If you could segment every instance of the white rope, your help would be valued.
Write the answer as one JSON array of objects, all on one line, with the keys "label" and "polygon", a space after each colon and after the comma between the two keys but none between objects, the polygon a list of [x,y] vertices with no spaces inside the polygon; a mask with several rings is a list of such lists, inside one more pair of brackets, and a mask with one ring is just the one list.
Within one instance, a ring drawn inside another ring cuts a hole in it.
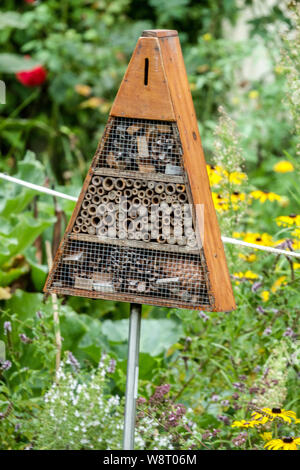
[{"label": "white rope", "polygon": [[58,192],[48,188],[41,186],[28,182],[12,177],[3,173],[0,173],[0,178],[26,187],[34,190],[40,192],[50,195],[74,201],[76,202],[78,198]]},{"label": "white rope", "polygon": [[[24,181],[20,179],[12,177],[3,173],[0,173],[0,178],[26,187],[49,195],[71,200],[77,202],[78,198],[38,185]],[[240,240],[224,236],[221,236],[222,241],[225,243],[239,245],[248,247],[259,250],[271,252],[277,254],[282,254],[286,256],[300,258],[300,253],[280,249],[267,246],[250,243]]]}]

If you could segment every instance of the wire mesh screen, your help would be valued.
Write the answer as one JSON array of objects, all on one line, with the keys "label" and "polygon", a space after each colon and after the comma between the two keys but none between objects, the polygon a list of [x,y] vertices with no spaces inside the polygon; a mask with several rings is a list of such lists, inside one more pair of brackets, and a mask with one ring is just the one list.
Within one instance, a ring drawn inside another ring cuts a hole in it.
[{"label": "wire mesh screen", "polygon": [[89,242],[85,240],[74,239],[69,235],[65,241],[61,258],[49,281],[57,293],[68,293],[96,298],[123,299],[130,301],[137,301],[143,297],[143,303],[163,305],[171,305],[193,307],[210,305],[210,298],[207,288],[206,275],[199,255],[191,254],[174,253],[150,249]]},{"label": "wire mesh screen", "polygon": [[111,117],[96,153],[87,179],[64,240],[55,259],[54,265],[47,282],[46,291],[93,298],[101,298],[157,305],[211,310],[214,301],[209,288],[209,275],[204,256],[195,227],[195,214],[188,181],[183,169],[181,145],[176,123],[152,120]]},{"label": "wire mesh screen", "polygon": [[112,117],[110,124],[110,130],[106,134],[106,138],[104,146],[100,147],[97,157],[96,164],[96,168],[112,168],[123,171],[134,171],[146,173],[150,173],[175,174],[179,175],[183,174],[182,161],[181,159],[182,151],[179,135],[176,123],[163,121],[117,117]]}]

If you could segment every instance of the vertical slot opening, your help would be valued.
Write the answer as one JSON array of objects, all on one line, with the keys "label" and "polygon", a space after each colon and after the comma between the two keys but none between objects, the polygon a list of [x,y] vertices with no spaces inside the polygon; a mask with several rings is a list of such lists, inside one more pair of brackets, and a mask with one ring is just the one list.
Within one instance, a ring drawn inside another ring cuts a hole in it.
[{"label": "vertical slot opening", "polygon": [[149,59],[147,58],[145,58],[144,71],[144,85],[147,86],[148,84],[149,68]]}]

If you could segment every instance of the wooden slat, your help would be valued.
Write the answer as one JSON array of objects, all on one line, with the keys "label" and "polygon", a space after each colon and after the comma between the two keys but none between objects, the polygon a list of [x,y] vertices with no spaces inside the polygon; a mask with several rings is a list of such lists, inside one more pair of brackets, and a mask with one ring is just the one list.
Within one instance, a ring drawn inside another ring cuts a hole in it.
[{"label": "wooden slat", "polygon": [[[153,37],[144,37],[139,39],[136,47],[112,107],[110,114],[112,116],[166,120],[171,121],[175,120],[173,108],[162,64],[158,39]],[[149,60],[148,81],[148,86],[144,85],[145,58]]]},{"label": "wooden slat", "polygon": [[219,227],[216,214],[211,195],[205,160],[198,128],[197,121],[182,54],[178,37],[164,37],[159,39],[164,68],[182,144],[184,165],[187,173],[195,206],[200,205],[204,205],[204,230],[203,249],[210,277],[210,287],[215,300],[214,310],[219,311],[229,311],[235,308],[235,303]]}]

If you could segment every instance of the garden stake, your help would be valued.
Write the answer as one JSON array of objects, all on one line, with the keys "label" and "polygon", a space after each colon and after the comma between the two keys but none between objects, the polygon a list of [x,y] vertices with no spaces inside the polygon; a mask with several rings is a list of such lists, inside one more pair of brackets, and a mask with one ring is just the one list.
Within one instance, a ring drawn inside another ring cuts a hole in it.
[{"label": "garden stake", "polygon": [[136,415],[136,404],[138,385],[139,357],[140,334],[141,324],[141,312],[142,306],[139,304],[130,304],[129,334],[128,341],[128,351],[127,374],[126,384],[125,405],[123,440],[123,450],[134,450],[134,439]]}]

